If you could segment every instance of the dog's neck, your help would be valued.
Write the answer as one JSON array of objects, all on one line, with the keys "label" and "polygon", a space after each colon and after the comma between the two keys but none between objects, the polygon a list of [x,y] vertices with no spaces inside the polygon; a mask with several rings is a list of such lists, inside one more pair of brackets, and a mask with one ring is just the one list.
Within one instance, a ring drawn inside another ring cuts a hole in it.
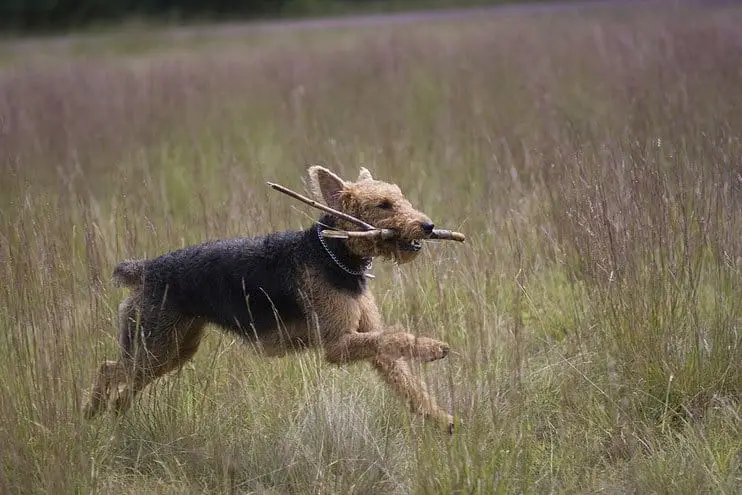
[{"label": "dog's neck", "polygon": [[319,241],[327,255],[332,260],[335,265],[348,274],[355,276],[363,276],[372,277],[366,272],[371,268],[372,258],[359,257],[353,254],[348,248],[344,240],[331,238],[326,238],[321,235],[322,231],[335,226],[337,222],[336,218],[330,214],[326,214],[321,217],[316,224],[316,231]]}]

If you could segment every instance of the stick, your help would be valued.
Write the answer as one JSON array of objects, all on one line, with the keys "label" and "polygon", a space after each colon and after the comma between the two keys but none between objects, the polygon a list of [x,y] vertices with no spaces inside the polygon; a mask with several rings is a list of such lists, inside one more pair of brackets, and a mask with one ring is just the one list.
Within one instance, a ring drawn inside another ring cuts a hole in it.
[{"label": "stick", "polygon": [[374,229],[376,230],[362,231],[354,231],[332,230],[324,230],[320,233],[323,237],[340,239],[357,238],[374,238],[378,237],[384,240],[390,240],[398,237],[398,233],[394,230],[390,229]]},{"label": "stick", "polygon": [[267,182],[268,185],[273,189],[288,195],[313,207],[332,214],[361,227],[368,231],[377,230],[374,226],[345,213],[341,212],[304,196],[278,184]]},{"label": "stick", "polygon": [[[355,224],[365,229],[365,231],[356,231],[322,230],[323,237],[330,237],[334,238],[347,239],[351,237],[379,237],[384,240],[389,240],[398,237],[398,233],[394,230],[390,229],[377,229],[374,226],[352,216],[334,209],[304,196],[285,187],[275,183],[267,182],[270,187],[304,203]],[[430,236],[426,239],[451,240],[461,242],[465,242],[465,235],[458,232],[440,229],[434,229]]]},{"label": "stick", "polygon": [[454,231],[447,230],[441,229],[434,229],[429,239],[450,240],[464,243],[466,240],[466,236],[462,233]]},{"label": "stick", "polygon": [[[383,240],[389,240],[397,238],[398,234],[395,230],[389,229],[375,229],[377,230],[363,231],[324,230],[320,233],[323,237],[340,239],[357,238],[370,238],[379,237]],[[465,242],[465,235],[461,233],[453,231],[440,229],[435,229],[428,238],[420,239],[423,240],[431,239],[436,240],[451,240],[461,242]]]}]

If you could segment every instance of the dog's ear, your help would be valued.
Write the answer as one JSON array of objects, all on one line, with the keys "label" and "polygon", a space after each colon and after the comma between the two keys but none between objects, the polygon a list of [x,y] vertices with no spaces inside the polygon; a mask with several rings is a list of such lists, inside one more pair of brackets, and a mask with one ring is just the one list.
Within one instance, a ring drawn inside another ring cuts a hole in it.
[{"label": "dog's ear", "polygon": [[363,167],[361,167],[359,176],[358,177],[358,181],[370,180],[374,180],[370,172],[367,168]]},{"label": "dog's ear", "polygon": [[308,170],[312,192],[318,201],[324,201],[326,205],[335,208],[339,207],[338,201],[340,193],[345,186],[345,182],[339,177],[324,167],[318,166],[311,166]]}]

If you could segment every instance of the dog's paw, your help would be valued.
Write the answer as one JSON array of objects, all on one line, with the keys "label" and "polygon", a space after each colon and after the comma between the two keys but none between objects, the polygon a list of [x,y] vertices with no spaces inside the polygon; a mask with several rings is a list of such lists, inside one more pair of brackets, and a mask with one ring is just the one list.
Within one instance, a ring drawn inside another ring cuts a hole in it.
[{"label": "dog's paw", "polygon": [[93,392],[87,399],[82,411],[84,419],[90,421],[100,413],[105,410],[107,405],[106,401],[106,397],[102,394],[97,393]]},{"label": "dog's paw", "polygon": [[132,399],[131,395],[127,390],[122,391],[124,392],[118,394],[114,400],[111,409],[115,416],[120,416],[126,413],[131,407],[132,403]]},{"label": "dog's paw", "polygon": [[83,410],[83,416],[85,420],[91,420],[98,415],[102,408],[100,404],[95,403],[91,402],[86,404]]},{"label": "dog's paw", "polygon": [[446,431],[449,436],[453,435],[456,428],[461,426],[461,420],[441,410],[436,411],[438,412],[430,413],[423,413],[424,419],[433,421],[441,428]]},{"label": "dog's paw", "polygon": [[417,351],[418,349],[417,357],[423,361],[430,362],[445,358],[450,353],[450,347],[447,343],[424,337],[417,338]]},{"label": "dog's paw", "polygon": [[446,430],[448,434],[452,436],[456,430],[460,433],[465,425],[460,416],[455,417],[449,414],[446,420]]}]

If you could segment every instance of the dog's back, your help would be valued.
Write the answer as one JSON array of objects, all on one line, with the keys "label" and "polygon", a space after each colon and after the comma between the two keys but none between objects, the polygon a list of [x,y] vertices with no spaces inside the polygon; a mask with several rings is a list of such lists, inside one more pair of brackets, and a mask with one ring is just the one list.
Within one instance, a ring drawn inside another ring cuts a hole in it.
[{"label": "dog's back", "polygon": [[179,249],[149,260],[130,261],[118,265],[113,277],[136,290],[142,311],[174,312],[186,317],[202,317],[227,329],[249,336],[256,332],[260,335],[276,326],[277,317],[286,322],[303,318],[295,278],[297,267],[294,254],[302,242],[302,232],[287,232],[252,238],[236,238],[203,243]]},{"label": "dog's back", "polygon": [[207,242],[182,248],[149,260],[126,260],[115,268],[113,276],[115,282],[133,289],[138,295],[138,301],[144,311],[176,313],[188,317],[202,317],[226,329],[234,331],[246,337],[262,336],[275,330],[279,321],[284,324],[305,322],[307,317],[304,305],[301,282],[308,267],[315,276],[324,279],[319,282],[340,291],[360,294],[366,287],[365,277],[344,273],[323,251],[315,225],[306,230],[282,232],[249,238],[237,238]]}]

